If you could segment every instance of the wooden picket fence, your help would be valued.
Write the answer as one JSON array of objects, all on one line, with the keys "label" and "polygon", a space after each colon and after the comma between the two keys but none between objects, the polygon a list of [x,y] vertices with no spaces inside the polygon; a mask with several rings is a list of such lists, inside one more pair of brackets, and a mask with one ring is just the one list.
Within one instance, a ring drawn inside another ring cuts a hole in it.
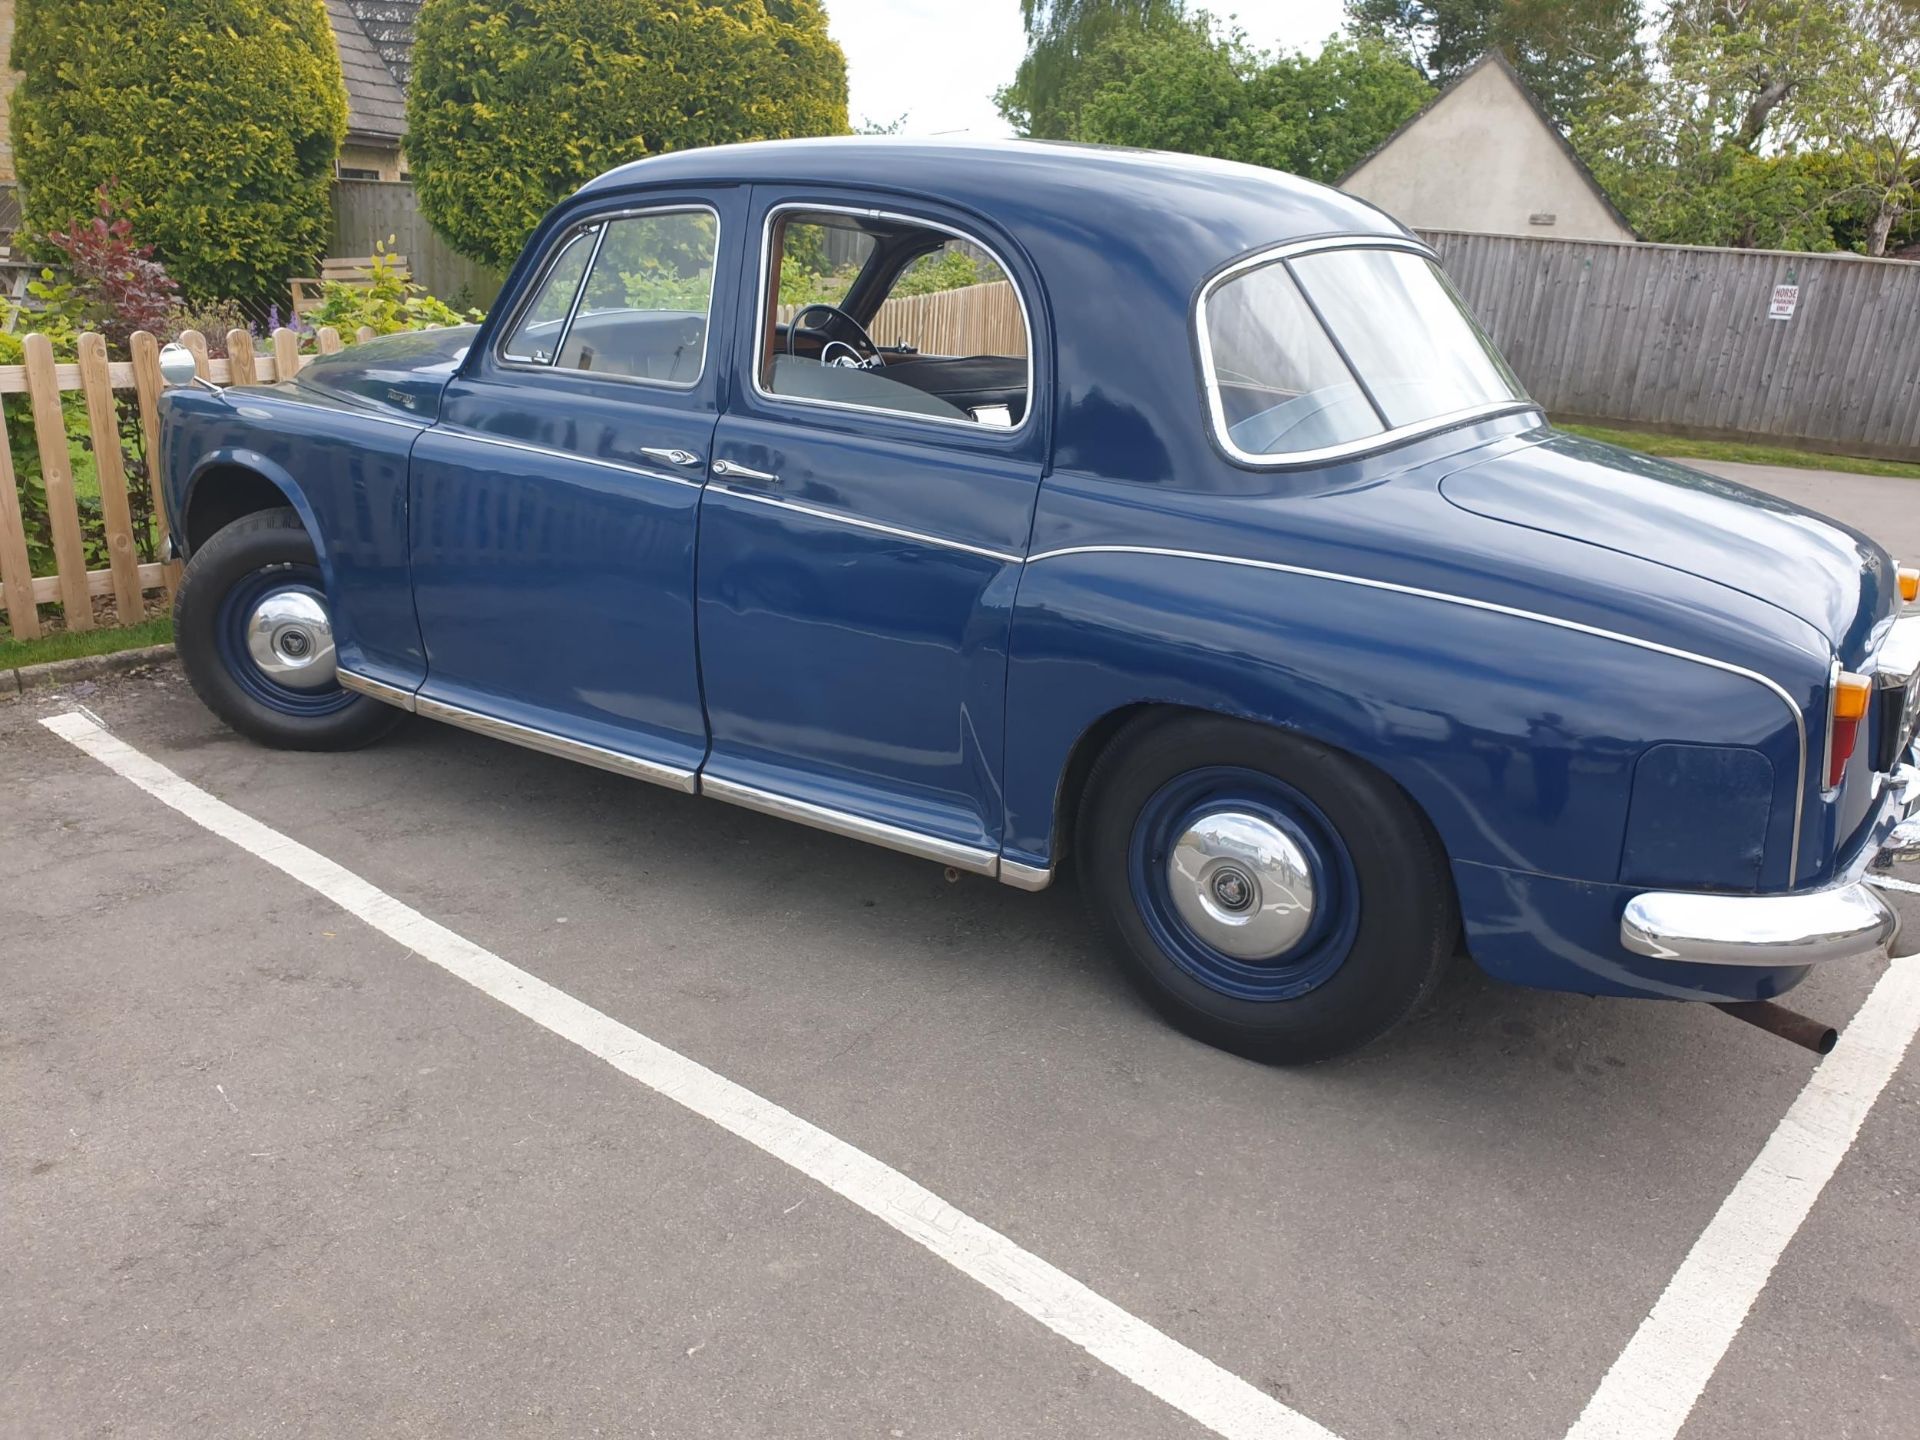
[{"label": "wooden picket fence", "polygon": [[[1028,341],[1019,301],[1010,282],[995,281],[937,292],[889,299],[882,304],[870,328],[873,339],[881,345],[913,344],[923,354],[957,356],[990,355],[1025,356]],[[786,323],[803,307],[791,304],[779,307],[778,322]]]},{"label": "wooden picket fence", "polygon": [[[130,338],[131,360],[110,363],[104,338],[92,333],[79,336],[76,363],[56,364],[49,339],[34,332],[24,337],[25,364],[0,367],[0,395],[26,395],[41,469],[55,573],[34,575],[4,411],[0,411],[0,610],[6,617],[1,633],[28,640],[43,633],[40,605],[60,605],[64,628],[78,632],[94,628],[93,596],[112,595],[120,623],[133,623],[142,617],[146,592],[175,589],[179,566],[159,561],[140,563],[119,421],[120,405],[136,404],[153,501],[152,553],[163,553],[167,524],[160,492],[158,453],[159,344],[153,335],[139,331]],[[239,329],[227,335],[228,358],[210,359],[204,335],[187,330],[179,340],[193,355],[200,375],[215,383],[269,383],[294,374],[314,357],[300,355],[297,332],[282,327],[273,333],[271,354],[256,356],[252,335]],[[109,565],[90,571],[61,396],[74,392],[84,395],[88,434],[100,489],[100,523]],[[344,347],[338,332],[324,327],[315,334],[321,354]]]}]

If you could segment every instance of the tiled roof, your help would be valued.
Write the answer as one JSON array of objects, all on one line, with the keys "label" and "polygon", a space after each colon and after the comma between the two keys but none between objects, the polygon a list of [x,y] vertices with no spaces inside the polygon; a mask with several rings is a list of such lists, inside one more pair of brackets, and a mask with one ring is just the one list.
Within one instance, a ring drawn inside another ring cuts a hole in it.
[{"label": "tiled roof", "polygon": [[410,82],[410,73],[416,23],[424,0],[348,0],[348,6],[385,64],[399,90],[404,94]]},{"label": "tiled roof", "polygon": [[381,56],[355,16],[351,0],[325,0],[342,67],[348,96],[348,129],[354,135],[401,140],[406,132],[405,97]]}]

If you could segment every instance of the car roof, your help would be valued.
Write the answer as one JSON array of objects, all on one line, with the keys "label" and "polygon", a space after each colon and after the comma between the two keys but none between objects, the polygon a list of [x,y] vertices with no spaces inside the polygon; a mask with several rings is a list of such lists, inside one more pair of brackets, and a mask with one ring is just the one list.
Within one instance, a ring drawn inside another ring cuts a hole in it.
[{"label": "car roof", "polygon": [[1005,211],[1036,210],[1066,220],[1099,218],[1103,228],[1165,223],[1170,214],[1207,222],[1227,241],[1252,231],[1266,244],[1337,233],[1405,235],[1405,229],[1371,204],[1278,170],[1197,156],[1129,148],[1050,141],[852,136],[745,143],[672,152],[618,166],[582,186],[579,197],[657,184],[732,183],[816,184],[906,192],[996,217]]}]

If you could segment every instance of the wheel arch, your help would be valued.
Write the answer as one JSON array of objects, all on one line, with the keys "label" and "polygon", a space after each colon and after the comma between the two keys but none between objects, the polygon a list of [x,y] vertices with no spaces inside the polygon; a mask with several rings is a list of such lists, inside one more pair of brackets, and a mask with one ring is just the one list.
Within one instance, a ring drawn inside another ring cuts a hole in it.
[{"label": "wheel arch", "polygon": [[323,575],[331,582],[332,574],[321,528],[300,486],[286,470],[255,450],[225,449],[209,453],[195,466],[188,481],[181,520],[180,548],[187,557],[220,529],[249,514],[288,506],[296,512],[314,545]]}]

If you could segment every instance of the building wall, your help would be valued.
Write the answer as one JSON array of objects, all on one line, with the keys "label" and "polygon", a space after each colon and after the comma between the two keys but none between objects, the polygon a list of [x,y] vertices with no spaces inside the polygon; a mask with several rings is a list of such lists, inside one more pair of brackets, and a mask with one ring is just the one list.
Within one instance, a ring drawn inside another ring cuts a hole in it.
[{"label": "building wall", "polygon": [[[1498,64],[1484,64],[1342,183],[1343,190],[1376,204],[1412,228],[1586,240],[1631,240],[1635,237],[1611,212],[1522,92]],[[1535,219],[1551,215],[1550,225]]]},{"label": "building wall", "polygon": [[[397,181],[406,177],[405,165],[401,150],[396,146],[379,146],[363,143],[350,138],[342,146],[337,163],[337,172],[372,171],[373,175],[351,175],[354,180],[376,179],[382,181]],[[0,0],[0,4],[10,3],[10,0]]]}]

